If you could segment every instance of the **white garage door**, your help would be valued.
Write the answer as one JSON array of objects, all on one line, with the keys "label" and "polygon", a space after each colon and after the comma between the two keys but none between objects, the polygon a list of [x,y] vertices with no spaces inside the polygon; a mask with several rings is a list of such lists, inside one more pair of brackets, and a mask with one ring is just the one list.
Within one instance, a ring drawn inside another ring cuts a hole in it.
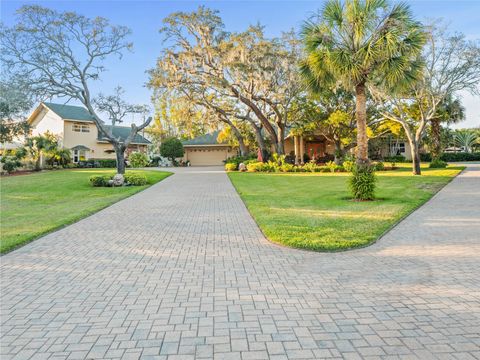
[{"label": "white garage door", "polygon": [[187,149],[187,158],[190,162],[192,166],[203,166],[224,165],[224,161],[227,157],[227,148],[222,148],[218,149],[214,148],[205,149],[197,148],[192,149]]}]

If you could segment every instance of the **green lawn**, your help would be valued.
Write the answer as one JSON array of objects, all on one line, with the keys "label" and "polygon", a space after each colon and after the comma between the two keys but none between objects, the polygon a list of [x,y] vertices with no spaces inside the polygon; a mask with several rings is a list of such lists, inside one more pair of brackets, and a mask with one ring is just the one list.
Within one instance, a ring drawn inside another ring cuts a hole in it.
[{"label": "green lawn", "polygon": [[72,170],[52,171],[1,178],[1,185],[0,252],[3,253],[32,240],[41,235],[63,226],[74,222],[133,194],[138,192],[170,175],[168,172],[150,171],[126,171],[146,174],[150,185],[143,186],[112,188],[92,188],[89,183],[89,176],[96,174],[114,174],[114,169],[85,169],[83,170]]},{"label": "green lawn", "polygon": [[355,202],[351,200],[347,185],[348,174],[342,173],[333,174],[325,173],[306,174],[292,173],[283,174],[275,173],[229,173],[230,178],[254,218],[264,233],[271,241],[292,247],[321,251],[333,251],[365,246],[373,242],[400,220],[433,196],[440,189],[462,170],[462,167],[450,167],[446,169],[422,169],[423,176],[411,176],[411,165],[404,164],[399,170],[378,172],[377,195],[378,200],[370,202]]}]

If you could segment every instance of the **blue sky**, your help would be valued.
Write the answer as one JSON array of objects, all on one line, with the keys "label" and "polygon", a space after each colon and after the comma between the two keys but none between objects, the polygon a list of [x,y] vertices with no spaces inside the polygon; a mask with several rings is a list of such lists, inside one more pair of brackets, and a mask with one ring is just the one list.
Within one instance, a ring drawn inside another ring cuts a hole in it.
[{"label": "blue sky", "polygon": [[[102,16],[110,19],[112,23],[128,26],[133,32],[131,39],[134,44],[134,51],[125,55],[121,60],[109,60],[106,64],[108,71],[103,74],[101,79],[93,86],[94,90],[109,93],[117,85],[124,87],[128,101],[134,103],[150,103],[150,92],[144,85],[148,78],[145,71],[155,66],[155,61],[162,48],[161,36],[158,32],[163,18],[174,11],[192,11],[202,4],[219,11],[228,31],[243,30],[249,24],[260,22],[264,25],[267,36],[277,36],[283,31],[293,28],[298,30],[303,21],[318,10],[324,1],[180,1],[28,1],[21,1],[1,0],[1,20],[8,25],[13,23],[15,10],[25,4],[34,3],[59,10],[75,11],[87,16]],[[413,0],[407,2],[411,5],[412,11],[419,20],[435,18],[444,18],[450,25],[452,30],[463,32],[471,39],[480,39],[480,0],[462,1],[432,0]],[[463,94],[463,101],[467,109],[467,120],[460,126],[480,126],[480,98]]]}]

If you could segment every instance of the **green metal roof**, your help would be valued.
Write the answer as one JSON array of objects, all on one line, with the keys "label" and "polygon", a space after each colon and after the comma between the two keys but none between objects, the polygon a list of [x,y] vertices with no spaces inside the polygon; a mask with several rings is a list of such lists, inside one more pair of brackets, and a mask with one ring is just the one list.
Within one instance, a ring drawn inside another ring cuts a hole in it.
[{"label": "green metal roof", "polygon": [[[130,133],[131,129],[130,127],[122,126],[114,126],[112,132],[113,136],[117,138],[126,139]],[[137,144],[150,144],[152,143],[141,135],[137,133],[132,141],[132,143]],[[100,131],[98,135],[98,140],[104,141],[108,141],[107,140],[106,138],[101,136]],[[112,129],[112,126],[108,125],[104,127],[108,128],[106,129]]]},{"label": "green metal roof", "polygon": [[44,102],[43,104],[58,115],[63,119],[77,120],[82,121],[88,121],[93,122],[94,118],[90,114],[84,107],[71,105],[59,104]]},{"label": "green metal roof", "polygon": [[183,146],[184,145],[217,145],[226,144],[225,142],[221,143],[218,142],[217,138],[219,134],[220,131],[216,131],[211,133],[196,137],[197,138],[182,141]]}]

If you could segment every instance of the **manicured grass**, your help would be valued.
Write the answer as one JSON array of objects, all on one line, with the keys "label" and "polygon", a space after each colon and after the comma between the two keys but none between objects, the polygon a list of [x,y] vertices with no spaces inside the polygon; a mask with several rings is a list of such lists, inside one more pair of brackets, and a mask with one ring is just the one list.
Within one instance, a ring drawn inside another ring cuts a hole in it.
[{"label": "manicured grass", "polygon": [[373,242],[396,223],[429,199],[463,169],[462,167],[450,167],[446,169],[422,169],[423,176],[413,176],[408,163],[397,170],[391,171],[377,172],[378,179],[376,196],[378,200],[370,202],[356,202],[351,200],[347,184],[348,174],[310,173],[229,173],[230,178],[254,218],[264,233],[271,241],[291,247],[322,251],[335,251],[365,246]]},{"label": "manicured grass", "polygon": [[90,175],[105,174],[114,174],[114,169],[86,169],[82,170],[71,170],[51,171],[17,176],[5,177],[1,179],[1,208],[0,231],[1,237],[0,252],[3,253],[64,225],[72,223],[114,203],[144,189],[152,184],[157,183],[172,173],[155,171],[128,170],[127,172],[141,173],[147,176],[149,184],[145,186],[136,186],[113,188],[102,187],[96,188],[90,186],[89,179]]}]

